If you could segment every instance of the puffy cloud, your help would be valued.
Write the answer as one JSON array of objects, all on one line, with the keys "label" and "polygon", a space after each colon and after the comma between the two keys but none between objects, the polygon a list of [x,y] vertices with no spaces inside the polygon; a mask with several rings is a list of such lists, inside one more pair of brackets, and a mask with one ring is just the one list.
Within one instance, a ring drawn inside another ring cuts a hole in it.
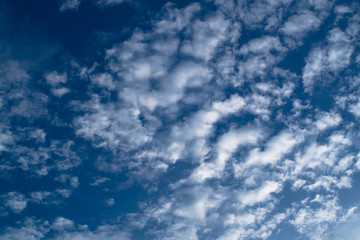
[{"label": "puffy cloud", "polygon": [[358,103],[352,104],[349,106],[349,111],[357,117],[360,117],[360,100]]},{"label": "puffy cloud", "polygon": [[351,57],[354,51],[354,47],[350,35],[342,31],[338,28],[334,28],[334,29],[330,31],[327,37],[328,43],[327,47],[318,47],[313,49],[306,60],[306,64],[303,70],[303,79],[304,85],[307,91],[311,91],[314,85],[316,85],[320,83],[324,84],[320,79],[323,74],[327,72],[332,72],[337,73],[343,69],[350,64]]},{"label": "puffy cloud", "polygon": [[69,198],[72,192],[71,190],[67,189],[56,189],[56,193],[58,193],[61,197],[65,198]]},{"label": "puffy cloud", "polygon": [[261,38],[255,39],[246,44],[241,47],[240,52],[240,53],[245,55],[248,54],[262,54],[267,53],[272,50],[275,51],[281,51],[285,50],[281,42],[280,42],[278,37],[277,37],[266,36]]},{"label": "puffy cloud", "polygon": [[114,81],[113,76],[107,73],[102,73],[100,74],[95,74],[90,76],[91,79],[93,83],[101,87],[104,87],[110,90],[111,90],[115,89],[115,85]]},{"label": "puffy cloud", "polygon": [[13,139],[14,137],[10,131],[3,126],[0,125],[1,132],[0,133],[0,152],[2,151],[6,151],[7,149],[7,145],[13,143],[14,139]]},{"label": "puffy cloud", "polygon": [[47,112],[46,105],[48,100],[47,96],[37,91],[33,91],[29,86],[31,86],[31,77],[24,68],[18,61],[5,61],[0,66],[0,86],[2,90],[0,96],[0,106],[3,106],[1,113],[3,126],[8,126],[10,119],[18,116],[23,117],[29,122],[31,122],[42,117],[47,117]]},{"label": "puffy cloud", "polygon": [[60,74],[56,71],[52,71],[54,72],[47,73],[45,76],[46,82],[51,85],[54,86],[56,86],[62,83],[66,83],[67,81],[67,74],[65,72],[62,74]]},{"label": "puffy cloud", "polygon": [[266,145],[266,149],[264,151],[260,152],[258,148],[251,151],[249,156],[245,163],[244,162],[245,167],[256,165],[265,165],[269,164],[274,165],[279,161],[280,161],[283,156],[291,152],[293,148],[303,140],[303,138],[300,134],[288,132],[289,131],[283,131],[276,136],[269,140]]},{"label": "puffy cloud", "polygon": [[51,196],[51,193],[47,191],[39,191],[37,192],[31,192],[30,197],[31,195],[31,200],[38,203],[43,203],[41,202],[46,201],[47,198]]},{"label": "puffy cloud", "polygon": [[195,188],[191,190],[190,197],[187,203],[175,209],[174,214],[178,216],[186,218],[195,219],[205,220],[207,214],[209,210],[217,207],[221,203],[222,197],[221,195],[215,193],[208,189],[200,189]]},{"label": "puffy cloud", "polygon": [[243,45],[239,51],[241,58],[245,60],[238,61],[238,69],[240,76],[246,80],[250,81],[255,78],[258,77],[264,78],[266,74],[270,71],[271,67],[275,65],[282,57],[285,52],[287,52],[287,48],[283,46],[278,37],[265,36],[252,40],[247,43],[248,44]]},{"label": "puffy cloud", "polygon": [[281,189],[281,183],[280,183],[273,181],[265,181],[259,188],[252,190],[247,191],[245,192],[241,192],[238,197],[240,202],[244,207],[248,206],[252,206],[259,203],[269,200],[270,200],[271,196],[272,193],[276,193],[280,191]]},{"label": "puffy cloud", "polygon": [[63,88],[59,88],[53,89],[51,90],[53,94],[54,95],[58,97],[61,97],[71,91],[67,88],[61,87]]},{"label": "puffy cloud", "polygon": [[309,208],[311,207],[301,207],[296,211],[294,215],[294,219],[289,222],[296,227],[298,231],[306,236],[310,239],[322,239],[322,238],[328,230],[330,224],[341,222],[347,216],[349,212],[344,212],[338,202],[338,198],[326,198],[319,195],[311,201],[320,205],[319,207]]},{"label": "puffy cloud", "polygon": [[141,113],[139,109],[130,107],[128,108],[119,108],[114,104],[102,104],[97,95],[94,95],[92,100],[83,107],[88,109],[89,113],[78,117],[73,121],[77,129],[76,133],[81,136],[92,141],[96,147],[107,147],[114,150],[118,147],[120,147],[124,150],[130,150],[144,144],[152,139],[153,132],[151,124],[149,127],[144,126],[140,118]]},{"label": "puffy cloud", "polygon": [[114,198],[110,198],[105,201],[108,206],[111,207],[115,204],[115,199]]},{"label": "puffy cloud", "polygon": [[29,218],[27,219],[26,219],[22,225],[18,228],[7,227],[4,232],[0,235],[2,239],[6,240],[21,239],[37,240],[42,238],[45,236],[46,232],[46,228],[43,227],[47,225],[48,224]]},{"label": "puffy cloud", "polygon": [[316,75],[320,74],[323,69],[323,65],[322,64],[323,60],[325,57],[325,53],[319,49],[314,49],[310,54],[308,60],[307,59],[307,64],[304,69],[303,77],[304,81],[304,84],[307,88],[312,86],[313,84],[313,79]]},{"label": "puffy cloud", "polygon": [[249,127],[247,128],[230,130],[229,132],[221,136],[217,144],[217,155],[216,159],[212,162],[203,162],[199,167],[195,169],[190,179],[201,182],[207,179],[220,177],[225,168],[226,164],[229,159],[237,149],[240,146],[253,145],[257,143],[261,136],[262,132],[258,129],[252,129]]},{"label": "puffy cloud", "polygon": [[67,73],[65,72],[61,74],[56,71],[52,71],[52,72],[45,74],[45,76],[44,77],[47,83],[52,86],[51,93],[57,97],[61,97],[66,94],[70,92],[70,89],[62,86],[68,81],[67,77]]},{"label": "puffy cloud", "polygon": [[284,25],[281,30],[286,34],[291,36],[292,35],[303,34],[308,32],[314,29],[318,28],[321,23],[321,21],[317,18],[315,14],[309,11],[306,11],[293,16],[289,19],[288,19]]},{"label": "puffy cloud", "polygon": [[308,144],[302,155],[296,155],[296,164],[294,172],[299,173],[305,169],[314,169],[318,168],[322,170],[333,166],[337,160],[337,156],[343,148],[345,148],[350,144],[350,140],[344,136],[340,134],[334,134],[329,137],[329,144],[319,145],[315,143]]},{"label": "puffy cloud", "polygon": [[191,40],[187,40],[182,43],[181,49],[182,53],[207,61],[211,59],[215,53],[216,47],[220,45],[221,42],[225,40],[228,34],[228,30],[229,24],[227,20],[225,20],[223,16],[217,15],[207,19],[204,21],[200,21],[198,20],[192,24],[192,36]]},{"label": "puffy cloud", "polygon": [[58,231],[62,231],[68,229],[72,229],[74,226],[74,222],[70,220],[63,217],[57,217],[52,224],[51,228],[52,228]]},{"label": "puffy cloud", "polygon": [[319,130],[323,130],[332,127],[337,126],[342,120],[341,116],[339,114],[333,113],[323,113],[316,122],[316,126]]},{"label": "puffy cloud", "polygon": [[20,213],[26,208],[27,204],[27,200],[25,197],[25,196],[18,192],[8,192],[8,193],[1,196],[3,201],[4,206],[8,208],[13,212],[16,213]]},{"label": "puffy cloud", "polygon": [[66,174],[63,174],[55,178],[55,180],[60,182],[63,183],[69,183],[72,187],[77,188],[79,185],[79,178],[75,176],[71,176]]},{"label": "puffy cloud", "polygon": [[173,161],[177,161],[181,157],[185,147],[192,148],[187,144],[195,141],[195,145],[194,145],[197,149],[195,153],[201,157],[207,152],[207,148],[205,144],[205,140],[211,135],[215,124],[221,119],[231,115],[236,114],[242,110],[245,106],[245,102],[243,98],[237,95],[232,95],[230,98],[224,101],[214,101],[209,109],[205,109],[200,111],[196,113],[183,124],[175,125],[172,129],[171,136],[170,148],[169,146],[170,154],[169,152],[170,157]]},{"label": "puffy cloud", "polygon": [[[237,14],[236,11],[239,11],[239,18],[243,21],[247,28],[254,29],[254,28],[258,29],[263,27],[265,23],[265,29],[268,30],[275,28],[276,29],[281,22],[286,9],[292,1],[290,0],[280,0],[278,1],[262,1],[242,2],[238,3],[237,7],[229,10],[236,10],[233,14]],[[225,5],[225,3],[220,3],[220,1],[217,1],[218,4]]]}]

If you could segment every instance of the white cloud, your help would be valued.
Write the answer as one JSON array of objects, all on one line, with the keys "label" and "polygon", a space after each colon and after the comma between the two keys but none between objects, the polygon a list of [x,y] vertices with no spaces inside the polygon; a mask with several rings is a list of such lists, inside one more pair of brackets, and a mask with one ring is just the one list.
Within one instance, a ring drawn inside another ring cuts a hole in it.
[{"label": "white cloud", "polygon": [[114,90],[115,89],[115,85],[113,77],[108,73],[102,73],[100,74],[95,74],[90,76],[91,81],[95,84],[101,87],[104,87],[110,90]]},{"label": "white cloud", "polygon": [[217,47],[227,36],[227,32],[229,24],[222,15],[218,15],[205,20],[206,21],[200,21],[198,20],[192,24],[192,35],[191,40],[185,40],[181,48],[182,53],[193,56],[206,61],[210,60],[213,56]]},{"label": "white cloud", "polygon": [[317,190],[324,189],[331,192],[335,190],[337,188],[341,189],[346,188],[351,188],[351,181],[349,177],[347,176],[342,177],[339,179],[338,179],[334,177],[326,176],[322,176],[317,178],[314,183],[309,185],[303,188],[310,190],[311,191]]},{"label": "white cloud", "polygon": [[[123,33],[130,38],[105,50],[105,59],[86,67],[71,62],[73,68],[66,72],[46,71],[43,77],[47,84],[47,90],[59,99],[49,96],[50,102],[32,82],[30,76],[15,63],[0,64],[0,107],[6,120],[1,120],[0,145],[1,156],[12,156],[1,161],[0,170],[21,170],[32,177],[55,176],[61,187],[56,189],[42,189],[29,193],[29,199],[17,191],[2,195],[0,211],[22,212],[28,201],[39,204],[57,204],[77,198],[79,183],[97,187],[92,189],[113,194],[134,185],[151,193],[151,197],[137,203],[138,209],[134,212],[121,212],[117,219],[99,218],[101,222],[120,222],[141,237],[157,239],[265,239],[275,232],[282,221],[290,219],[302,237],[312,234],[314,239],[324,236],[330,224],[342,221],[346,215],[336,198],[341,189],[352,188],[352,175],[360,169],[360,160],[356,159],[357,139],[356,119],[350,119],[336,108],[327,111],[302,92],[301,80],[296,74],[284,69],[288,63],[282,62],[288,50],[299,45],[308,33],[318,28],[329,12],[333,1],[317,0],[300,1],[284,0],[256,1],[214,1],[218,7],[208,8],[206,0],[180,9],[170,2],[157,14],[150,13],[146,27]],[[349,76],[356,67],[347,68],[352,62],[357,31],[353,18],[343,22],[353,24],[351,28],[337,28],[338,20],[334,20],[334,25],[324,42],[305,42],[304,52],[312,43],[302,74],[305,90],[309,91],[318,84],[329,84],[332,78],[353,83],[337,90],[343,95],[353,92],[344,100],[342,109],[346,108],[356,116],[360,116],[356,83]],[[1,239],[36,239],[47,238],[76,240],[131,239],[131,234],[116,225],[100,225],[96,230],[62,217],[49,222],[33,221],[17,228],[5,228]],[[76,139],[54,140],[54,135],[62,133],[53,124],[63,118],[75,117],[61,126],[92,144]],[[92,177],[87,184],[78,168],[82,161],[90,157],[88,164],[94,164],[97,170],[115,172],[99,177],[99,173],[89,172]],[[107,211],[121,203],[109,196],[99,201]],[[124,0],[95,0],[94,4],[102,7],[128,2]],[[74,96],[78,89],[69,81],[79,79],[87,86],[81,86],[87,96]],[[70,104],[75,112],[73,116],[62,116],[62,109],[68,107],[70,103],[60,104],[72,97],[76,98]],[[62,1],[68,5],[63,10],[79,8],[80,0]],[[350,13],[348,8],[335,7],[334,11],[347,17]],[[297,204],[295,198],[305,192],[309,198]],[[310,200],[311,196],[319,192],[329,195]],[[45,109],[59,105],[59,109],[50,109],[54,116],[48,116]],[[41,113],[48,118],[32,122]],[[24,127],[12,125],[24,120]],[[297,193],[287,195],[288,188]],[[119,183],[119,177],[129,179]]]},{"label": "white cloud", "polygon": [[90,183],[91,186],[98,186],[108,181],[110,181],[110,179],[105,177],[101,177],[97,178],[93,183]]},{"label": "white cloud", "polygon": [[100,6],[111,6],[119,4],[130,1],[132,0],[100,0],[96,3]]},{"label": "white cloud", "polygon": [[241,47],[240,52],[242,54],[246,55],[251,53],[254,54],[264,54],[269,53],[270,50],[283,51],[285,50],[280,41],[278,37],[277,37],[266,36],[261,38],[255,39],[246,44]]},{"label": "white cloud", "polygon": [[3,200],[5,206],[15,213],[20,213],[26,208],[27,204],[27,200],[23,194],[16,192],[10,192],[1,196]]},{"label": "white cloud", "polygon": [[321,22],[316,16],[313,12],[308,11],[304,11],[296,15],[291,16],[285,23],[281,30],[283,32],[287,35],[293,36],[292,35],[304,34],[319,27],[321,23]]},{"label": "white cloud", "polygon": [[74,228],[74,222],[70,220],[63,217],[59,217],[57,218],[56,218],[51,227],[52,228],[58,231],[63,231],[65,230]]},{"label": "white cloud", "polygon": [[266,73],[268,68],[273,65],[276,59],[272,58],[274,57],[270,55],[267,56],[268,58],[262,56],[258,56],[254,55],[256,56],[251,56],[245,59],[247,60],[239,63],[238,62],[238,67],[240,76],[246,80],[250,81],[256,77],[263,77]]},{"label": "white cloud", "polygon": [[322,113],[319,117],[315,124],[318,129],[320,130],[324,130],[328,128],[337,126],[342,120],[341,116],[339,114],[333,113]]},{"label": "white cloud", "polygon": [[217,144],[217,156],[215,160],[211,162],[203,162],[199,167],[195,169],[190,178],[198,182],[202,182],[208,179],[215,178],[219,178],[224,170],[227,162],[229,159],[240,146],[252,145],[256,144],[261,137],[262,132],[258,129],[249,127],[245,127],[240,129],[232,129],[227,133],[221,136]]},{"label": "white cloud", "polygon": [[231,214],[227,217],[227,219],[224,223],[224,225],[231,225],[236,224],[242,226],[250,225],[255,223],[256,221],[256,215],[252,213],[248,213],[239,215]]},{"label": "white cloud", "polygon": [[352,155],[347,155],[339,160],[337,165],[336,166],[334,170],[334,172],[338,173],[342,173],[346,171],[351,166],[354,161],[354,158],[356,158]]},{"label": "white cloud", "polygon": [[[244,208],[242,213],[238,214],[232,214],[228,215],[225,221],[226,230],[222,233],[219,239],[226,240],[237,239],[239,240],[256,238],[257,239],[267,239],[273,232],[280,223],[290,215],[289,209],[284,212],[277,213],[273,213],[269,219],[267,219],[267,215],[271,212],[274,206],[274,205],[270,203],[268,204],[261,204],[266,206],[264,207],[252,208],[250,207]],[[239,210],[235,210],[236,213]]]},{"label": "white cloud", "polygon": [[61,74],[56,71],[51,71],[53,72],[48,73],[44,76],[47,83],[52,86],[51,93],[57,97],[61,97],[66,94],[70,92],[70,89],[62,86],[67,82],[67,73],[65,72]]},{"label": "white cloud", "polygon": [[232,95],[230,98],[222,102],[218,101],[213,102],[212,107],[212,109],[224,115],[230,114],[234,114],[241,110],[245,105],[245,102],[243,98],[237,95]]},{"label": "white cloud", "polygon": [[310,239],[314,240],[323,239],[330,225],[336,223],[343,221],[343,217],[347,215],[347,212],[344,213],[341,207],[338,202],[338,199],[332,196],[327,197],[319,196],[314,200],[321,206],[312,208],[308,207],[302,207],[295,212],[294,219],[289,222],[294,225],[298,231],[306,236]]},{"label": "white cloud", "polygon": [[7,106],[7,108],[2,108],[1,110],[2,125],[7,126],[10,118],[18,116],[24,117],[24,119],[29,123],[36,119],[47,116],[47,110],[46,105],[48,100],[47,96],[39,91],[32,91],[31,86],[32,86],[31,77],[19,62],[15,61],[4,61],[0,66],[0,89],[1,87],[0,102],[0,106]]},{"label": "white cloud", "polygon": [[307,63],[303,71],[303,75],[304,87],[308,89],[312,87],[314,79],[314,77],[318,75],[322,72],[324,67],[322,62],[325,57],[325,53],[321,49],[317,48],[313,50],[312,50],[307,60]]},{"label": "white cloud", "polygon": [[63,174],[55,178],[55,180],[65,184],[66,183],[70,184],[72,187],[77,188],[79,185],[79,178],[75,176],[71,176],[67,174]]},{"label": "white cloud", "polygon": [[194,187],[196,188],[192,189],[191,196],[192,194],[191,199],[189,203],[182,205],[176,209],[174,210],[175,215],[186,218],[194,219],[205,220],[207,214],[209,210],[215,208],[220,204],[222,200],[222,196],[213,192],[210,191],[212,190],[198,188]]},{"label": "white cloud", "polygon": [[110,198],[105,201],[108,206],[111,207],[115,204],[115,199],[114,198]]},{"label": "white cloud", "polygon": [[44,142],[46,138],[46,132],[45,134],[44,130],[40,129],[36,129],[36,130],[31,132],[30,134],[31,138],[36,140],[38,142]]},{"label": "white cloud", "polygon": [[350,140],[344,136],[340,134],[334,134],[329,137],[329,144],[320,145],[313,143],[307,145],[301,157],[299,153],[295,156],[296,160],[296,163],[294,171],[295,174],[299,174],[305,169],[315,169],[324,170],[330,167],[333,167],[337,160],[337,156],[342,149],[346,147],[350,144]]},{"label": "white cloud", "polygon": [[163,92],[160,96],[161,103],[159,102],[160,106],[166,106],[173,103],[177,103],[183,96],[183,92],[185,88],[200,87],[209,82],[212,76],[210,70],[204,66],[196,63],[190,62],[186,62],[181,64],[174,69],[165,79],[163,87]]},{"label": "white cloud", "polygon": [[76,231],[63,232],[57,235],[54,239],[55,240],[69,239],[70,240],[99,240],[103,239],[114,240],[131,240],[130,236],[132,236],[127,232],[122,230],[117,226],[113,225],[103,225],[98,227],[95,231],[91,231],[87,229],[82,230],[80,229]]},{"label": "white cloud", "polygon": [[350,44],[351,42],[349,35],[342,31],[338,28],[335,28],[329,32],[328,39],[329,43],[331,44],[329,50],[328,48],[327,58],[328,64],[330,69],[334,71],[340,70],[350,64],[351,57],[354,49],[354,47]]},{"label": "white cloud", "polygon": [[288,217],[289,213],[287,212],[285,213],[279,213],[277,214],[271,219],[262,226],[261,227],[257,233],[257,235],[260,237],[258,238],[266,239],[271,236],[274,230],[282,221]]},{"label": "white cloud", "polygon": [[63,87],[59,88],[54,88],[51,90],[52,94],[58,97],[61,97],[66,94],[70,92],[71,91],[67,88]]},{"label": "white cloud", "polygon": [[[59,217],[54,220],[52,224],[47,221],[37,220],[30,218],[24,219],[26,220],[17,224],[21,224],[18,228],[14,227],[8,227],[1,233],[0,238],[5,240],[22,239],[37,240],[46,238],[50,238],[56,240],[68,239],[69,240],[99,240],[103,239],[116,240],[131,240],[131,235],[126,231],[122,230],[120,226],[114,225],[100,225],[96,230],[92,231],[89,230],[87,225],[80,225],[76,224],[72,221],[63,217]],[[59,232],[52,232],[50,236],[48,234],[51,229],[57,230]]]},{"label": "white cloud", "polygon": [[353,207],[348,210],[346,215],[344,221],[337,226],[329,230],[324,239],[327,240],[336,240],[349,239],[360,240],[360,231],[358,227],[360,223],[359,214],[358,210],[357,212],[357,207]]},{"label": "white cloud", "polygon": [[32,202],[33,201],[37,203],[42,203],[44,200],[45,202],[47,198],[51,196],[51,192],[45,191],[39,191],[37,192],[31,192],[30,194]]},{"label": "white cloud", "polygon": [[[243,21],[247,28],[254,29],[264,28],[264,24],[266,23],[265,30],[269,30],[276,29],[281,21],[284,14],[284,9],[286,9],[289,4],[291,4],[292,0],[280,0],[278,1],[261,1],[241,2],[237,3],[237,6],[228,10],[234,15],[239,15],[240,19]],[[226,3],[219,1],[216,2],[227,8]]]},{"label": "white cloud", "polygon": [[265,150],[261,151],[257,148],[251,151],[249,156],[243,165],[246,167],[252,166],[260,164],[265,165],[269,164],[274,165],[279,161],[280,161],[283,156],[291,152],[295,146],[303,141],[303,137],[298,133],[293,133],[288,131],[284,131],[275,136],[267,142]]},{"label": "white cloud", "polygon": [[58,86],[59,84],[66,83],[67,81],[67,73],[60,74],[56,71],[52,71],[54,72],[47,73],[45,76],[45,78],[48,84],[50,84],[52,86]]},{"label": "white cloud", "polygon": [[271,194],[279,192],[282,188],[282,184],[278,182],[272,181],[265,181],[259,188],[252,190],[250,190],[239,193],[238,198],[243,207],[250,206],[267,201],[271,199]]},{"label": "white cloud", "polygon": [[0,152],[8,150],[7,149],[7,145],[8,145],[14,142],[14,137],[10,131],[0,124]]},{"label": "white cloud", "polygon": [[352,104],[349,106],[349,111],[357,117],[360,117],[360,100],[358,103]]},{"label": "white cloud", "polygon": [[64,198],[69,198],[72,192],[71,190],[67,189],[56,189],[56,192]]},{"label": "white cloud", "polygon": [[183,238],[191,240],[198,240],[197,234],[197,230],[195,227],[184,225],[186,224],[178,224],[180,223],[172,225],[168,232],[163,235],[166,235],[162,238],[165,240],[175,240]]},{"label": "white cloud", "polygon": [[[230,98],[224,101],[214,101],[209,109],[205,109],[198,112],[193,115],[187,122],[182,125],[175,125],[172,129],[171,136],[171,140],[169,148],[169,155],[172,161],[177,161],[183,154],[185,147],[192,148],[186,144],[191,142],[196,149],[194,153],[201,158],[208,152],[206,145],[206,138],[211,135],[215,123],[221,119],[225,117],[230,115],[239,113],[245,106],[245,102],[243,98],[237,95],[232,95]],[[195,139],[195,145],[193,142]]]},{"label": "white cloud", "polygon": [[78,9],[81,2],[81,0],[63,0],[59,10],[62,12],[63,11],[72,10],[76,10]]},{"label": "white cloud", "polygon": [[336,7],[335,5],[334,11],[338,14],[342,14],[351,13],[352,11],[348,6],[344,5],[337,5]]},{"label": "white cloud", "polygon": [[342,70],[350,64],[351,59],[354,49],[351,38],[347,33],[342,31],[338,28],[335,28],[329,32],[327,38],[329,44],[325,47],[317,47],[312,50],[306,60],[306,64],[303,70],[303,78],[304,84],[306,91],[311,91],[314,85],[322,83],[321,79],[321,75],[325,72],[334,72],[336,73]]},{"label": "white cloud", "polygon": [[94,96],[93,100],[84,106],[90,110],[90,113],[75,119],[74,123],[77,128],[76,133],[81,136],[92,141],[96,147],[107,147],[114,150],[119,147],[126,150],[135,148],[151,140],[152,136],[152,131],[151,126],[148,128],[144,126],[139,118],[140,112],[137,108],[126,108],[120,109],[113,104],[101,104],[97,96]]},{"label": "white cloud", "polygon": [[201,7],[199,3],[194,3],[190,4],[184,8],[180,9],[174,8],[174,5],[171,3],[167,3],[164,7],[165,12],[164,17],[154,24],[155,25],[156,33],[164,33],[168,34],[171,33],[171,34],[175,32],[176,33],[181,30],[190,23],[194,15],[195,14],[201,10]]},{"label": "white cloud", "polygon": [[[120,76],[125,79],[125,85],[120,92],[119,96],[130,104],[145,108],[150,111],[154,111],[158,107],[168,107],[178,103],[179,100],[183,99],[184,91],[193,88],[199,88],[210,81],[212,77],[211,71],[203,65],[190,61],[183,61],[176,65],[171,70],[170,68],[173,61],[170,57],[174,52],[163,52],[157,45],[155,50],[149,46],[149,53],[145,49],[148,44],[144,43],[138,43],[139,39],[143,41],[144,35],[139,33],[139,37],[133,36],[132,40],[123,44],[124,45],[107,52],[110,59],[110,68]],[[158,85],[157,89],[150,89],[150,79]],[[136,54],[131,53],[127,54],[125,52],[133,49],[140,53]],[[124,51],[118,52],[118,49],[124,49]],[[153,51],[158,52],[158,54],[154,54]],[[176,48],[171,50],[176,51]]]},{"label": "white cloud", "polygon": [[69,141],[61,143],[62,142],[57,141],[53,141],[50,146],[50,148],[55,164],[56,168],[59,170],[68,170],[76,167],[80,165],[81,161],[81,160],[77,155],[75,151],[73,151],[72,147],[75,143],[73,141]]},{"label": "white cloud", "polygon": [[44,238],[46,231],[44,228],[44,224],[46,226],[43,222],[37,221],[29,218],[24,221],[23,225],[19,228],[14,228],[10,227],[6,228],[4,232],[0,235],[1,239],[6,240],[22,239],[33,240],[38,240]]},{"label": "white cloud", "polygon": [[74,142],[70,141],[67,142],[53,141],[50,142],[50,146],[46,147],[44,142],[34,141],[33,136],[30,135],[34,131],[30,131],[28,140],[32,141],[36,143],[36,147],[26,147],[21,144],[12,147],[11,151],[12,157],[8,161],[3,163],[3,167],[7,166],[7,168],[17,168],[29,173],[31,175],[46,176],[52,168],[61,171],[69,170],[76,167],[80,165],[81,161],[73,149]]},{"label": "white cloud", "polygon": [[61,204],[65,204],[66,198],[68,198],[71,194],[71,190],[61,189],[56,189],[56,190],[49,192],[51,191],[41,191],[31,192],[28,201],[30,201],[37,204],[40,204],[51,207],[60,206]]},{"label": "white cloud", "polygon": [[80,183],[79,182],[78,177],[71,177],[70,180],[70,185],[75,188],[77,188],[78,187]]}]

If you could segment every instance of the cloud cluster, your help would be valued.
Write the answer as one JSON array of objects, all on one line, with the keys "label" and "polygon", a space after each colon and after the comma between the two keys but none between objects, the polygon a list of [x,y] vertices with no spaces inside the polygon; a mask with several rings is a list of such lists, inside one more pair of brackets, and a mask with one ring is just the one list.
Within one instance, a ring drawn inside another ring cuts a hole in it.
[{"label": "cloud cluster", "polygon": [[[223,1],[214,0],[190,3],[181,8],[169,2],[157,13],[150,13],[146,26],[139,25],[133,28],[126,39],[104,47],[103,55],[92,58],[87,66],[74,60],[61,66],[42,70],[41,74],[29,71],[18,61],[10,60],[0,64],[0,177],[9,182],[28,182],[29,189],[18,189],[12,185],[0,194],[0,217],[22,216],[24,220],[2,229],[0,238],[5,239],[97,239],[263,239],[271,238],[283,239],[282,234],[290,229],[295,230],[294,237],[315,240],[324,238],[337,239],[331,229],[338,226],[340,230],[354,215],[358,202],[348,200],[360,169],[359,138],[360,97],[359,53],[360,14],[356,3],[348,6],[325,0]],[[40,208],[48,205],[73,211],[75,206],[81,205],[96,216],[75,219],[53,212],[51,218],[42,220],[28,210],[34,206]],[[78,9],[81,1],[62,1],[60,11]],[[98,7],[111,7],[127,1],[121,0],[94,1]],[[92,210],[91,206],[102,206],[101,215]],[[83,218],[96,219],[84,224]],[[18,175],[24,179],[14,180]],[[343,204],[345,198],[351,203]]]}]

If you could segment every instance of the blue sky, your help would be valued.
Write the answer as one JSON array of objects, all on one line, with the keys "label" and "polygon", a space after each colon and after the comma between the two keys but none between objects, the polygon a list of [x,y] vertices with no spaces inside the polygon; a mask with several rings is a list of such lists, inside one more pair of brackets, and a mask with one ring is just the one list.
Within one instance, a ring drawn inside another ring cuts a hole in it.
[{"label": "blue sky", "polygon": [[358,1],[312,0],[253,0],[156,1],[136,0],[2,0],[0,7],[0,239],[108,240],[167,239],[212,239],[227,240],[268,239],[275,240],[296,239],[323,240],[360,239],[359,224],[360,184],[360,83],[359,64],[360,9]]}]

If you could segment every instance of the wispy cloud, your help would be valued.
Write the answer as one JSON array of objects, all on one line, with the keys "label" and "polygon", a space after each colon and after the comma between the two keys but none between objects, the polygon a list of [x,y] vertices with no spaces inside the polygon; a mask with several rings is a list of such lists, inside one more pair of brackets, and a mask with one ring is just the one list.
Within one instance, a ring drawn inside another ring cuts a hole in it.
[{"label": "wispy cloud", "polygon": [[63,12],[64,11],[72,10],[76,10],[78,9],[81,2],[81,0],[63,0],[59,9],[59,11]]}]

